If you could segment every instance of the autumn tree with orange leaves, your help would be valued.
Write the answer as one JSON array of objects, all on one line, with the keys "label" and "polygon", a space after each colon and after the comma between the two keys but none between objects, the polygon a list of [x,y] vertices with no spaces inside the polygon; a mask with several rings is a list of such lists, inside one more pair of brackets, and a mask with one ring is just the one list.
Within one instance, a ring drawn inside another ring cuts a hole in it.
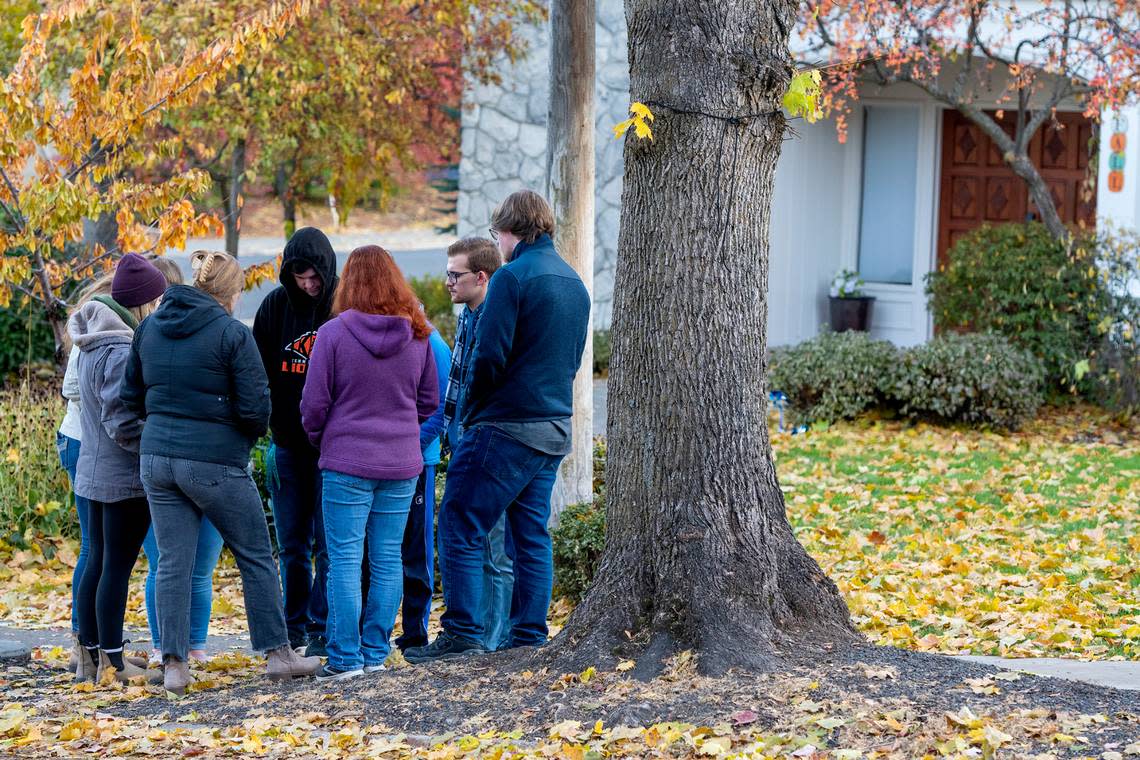
[{"label": "autumn tree with orange leaves", "polygon": [[[838,115],[841,136],[845,128],[844,118],[857,98],[860,82],[882,85],[904,82],[918,86],[937,101],[958,110],[994,142],[1011,170],[1024,182],[1043,223],[1057,239],[1069,236],[1047,185],[1029,155],[1030,142],[1041,127],[1053,119],[1059,106],[1076,103],[1093,119],[1133,98],[1140,90],[1140,10],[1134,0],[1050,0],[997,2],[988,0],[804,0],[801,24],[810,49],[826,66],[824,105]],[[997,88],[996,110],[991,98]]]},{"label": "autumn tree with orange leaves", "polygon": [[[15,295],[43,308],[53,328],[58,351],[63,339],[68,295],[124,253],[158,251],[184,246],[187,237],[217,231],[217,219],[196,211],[190,199],[207,188],[210,178],[202,171],[188,171],[160,181],[141,181],[137,175],[178,150],[174,143],[152,141],[152,131],[165,115],[191,104],[226,78],[251,50],[269,46],[311,10],[312,0],[278,0],[267,3],[207,44],[188,46],[177,59],[166,59],[158,42],[144,32],[140,8],[135,4],[100,3],[89,0],[71,0],[24,19],[19,57],[0,85],[0,305],[7,306]],[[112,214],[118,226],[113,246],[82,246],[83,222]],[[77,27],[85,31],[82,52],[61,87],[47,87],[49,69],[75,49],[68,46]]]},{"label": "autumn tree with orange leaves", "polygon": [[[286,236],[295,224],[294,200],[311,184],[319,181],[336,200],[339,212],[345,216],[374,184],[390,192],[394,170],[453,160],[459,124],[446,113],[459,107],[465,79],[485,81],[495,75],[491,63],[502,53],[514,58],[523,49],[513,30],[517,21],[534,21],[542,16],[542,3],[532,0],[323,0],[317,13],[289,29],[280,41],[250,57],[217,82],[210,96],[165,121],[166,127],[182,138],[185,164],[208,172],[220,199],[228,252],[237,255],[243,193],[251,178],[271,179],[282,202]],[[174,55],[186,45],[214,37],[261,4],[253,0],[184,0],[163,14],[150,14],[144,25]]]}]

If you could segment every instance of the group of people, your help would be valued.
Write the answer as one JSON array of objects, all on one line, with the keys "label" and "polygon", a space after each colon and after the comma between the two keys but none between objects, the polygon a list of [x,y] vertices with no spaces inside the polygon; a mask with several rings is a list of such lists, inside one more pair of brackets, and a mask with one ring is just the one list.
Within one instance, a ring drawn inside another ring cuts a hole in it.
[{"label": "group of people", "polygon": [[[339,277],[331,243],[317,228],[298,229],[285,246],[278,287],[260,305],[251,331],[233,316],[245,280],[237,260],[221,252],[194,253],[190,286],[166,260],[124,255],[113,273],[84,292],[67,326],[73,344],[63,387],[69,409],[59,434],[61,459],[71,475],[83,538],[73,586],[76,679],[145,677],[181,694],[192,681],[188,662],[205,657],[213,572],[223,543],[230,548],[241,574],[252,647],[266,653],[269,676],[343,679],[383,669],[401,602],[403,634],[394,642],[413,663],[545,642],[553,573],[548,517],[558,465],[571,446],[572,385],[588,335],[590,298],[581,280],[553,249],[554,218],[548,203],[532,191],[511,194],[492,214],[490,237],[462,239],[447,249],[447,288],[460,310],[453,348],[435,330],[389,253],[375,245],[352,250]],[[141,547],[148,555],[147,608],[154,651],[150,662],[124,657],[123,627],[129,578]],[[278,574],[260,496],[250,472],[250,449],[269,430],[273,437],[264,465],[278,547]],[[446,607],[439,636],[427,641],[437,553]],[[435,514],[435,471],[444,449],[450,452],[444,496]]]}]

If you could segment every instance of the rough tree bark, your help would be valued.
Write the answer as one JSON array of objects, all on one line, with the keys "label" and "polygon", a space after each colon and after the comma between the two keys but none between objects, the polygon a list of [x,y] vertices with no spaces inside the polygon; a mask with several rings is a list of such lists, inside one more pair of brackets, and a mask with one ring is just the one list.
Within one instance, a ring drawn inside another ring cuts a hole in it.
[{"label": "rough tree bark", "polygon": [[[578,273],[589,291],[593,294],[595,156],[594,152],[595,0],[553,0],[551,7],[551,92],[548,125],[546,182],[556,219],[555,247]],[[593,427],[592,340],[588,338],[581,366],[573,385],[573,450],[562,462],[552,500],[552,522],[569,505],[592,500],[593,473]]]},{"label": "rough tree bark", "polygon": [[644,102],[655,112],[653,141],[626,136],[625,175],[613,315],[614,352],[609,382],[606,547],[592,588],[570,619],[557,652],[583,660],[617,654],[638,656],[639,671],[649,675],[669,653],[693,648],[702,672],[718,673],[730,667],[774,668],[793,641],[798,648],[855,640],[847,609],[836,587],[794,538],[777,479],[766,424],[765,370],[769,225],[774,173],[786,127],[779,105],[792,73],[787,41],[795,20],[796,0],[713,0],[699,4],[681,0],[626,0],[632,100]]}]

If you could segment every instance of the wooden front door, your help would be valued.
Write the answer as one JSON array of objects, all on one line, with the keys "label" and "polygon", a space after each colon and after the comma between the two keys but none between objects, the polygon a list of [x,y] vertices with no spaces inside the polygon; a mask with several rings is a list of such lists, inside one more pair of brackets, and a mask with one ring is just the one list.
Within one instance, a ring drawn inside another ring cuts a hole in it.
[{"label": "wooden front door", "polygon": [[[948,250],[961,236],[984,223],[999,224],[1039,218],[1026,186],[1004,162],[998,150],[984,133],[957,110],[947,109],[943,117],[938,263],[943,265]],[[1090,228],[1095,224],[1096,187],[1087,182],[1092,122],[1080,113],[1057,113],[1057,124],[1049,122],[1039,130],[1030,142],[1029,157],[1038,168],[1050,188],[1061,219],[1071,225]],[[1003,123],[1009,133],[1013,132],[1012,115],[1006,114],[1007,123]]]}]

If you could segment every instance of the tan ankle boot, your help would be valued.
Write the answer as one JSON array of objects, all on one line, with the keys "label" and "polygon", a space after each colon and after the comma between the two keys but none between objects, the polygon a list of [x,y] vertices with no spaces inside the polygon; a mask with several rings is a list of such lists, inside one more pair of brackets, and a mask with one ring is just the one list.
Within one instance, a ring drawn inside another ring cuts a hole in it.
[{"label": "tan ankle boot", "polygon": [[194,680],[190,673],[188,663],[173,656],[164,657],[164,676],[163,680],[166,691],[179,695],[183,695],[188,687]]},{"label": "tan ankle boot", "polygon": [[270,678],[277,679],[312,676],[321,668],[321,659],[315,656],[311,657],[303,657],[299,655],[287,644],[267,652],[267,674]]},{"label": "tan ankle boot", "polygon": [[78,635],[72,634],[72,644],[67,667],[72,674],[76,672],[82,655],[84,655],[83,648],[79,642]]},{"label": "tan ankle boot", "polygon": [[98,655],[88,650],[77,642],[77,649],[75,653],[77,660],[77,666],[75,672],[75,678],[76,682],[89,682],[97,680],[98,668],[97,659]]},{"label": "tan ankle boot", "polygon": [[163,673],[157,669],[145,669],[135,665],[129,658],[123,657],[124,668],[120,671],[112,665],[106,651],[99,649],[99,664],[96,676],[96,681],[102,683],[108,670],[112,671],[114,679],[126,684],[136,678],[143,678],[148,683],[157,683],[163,681]]}]

